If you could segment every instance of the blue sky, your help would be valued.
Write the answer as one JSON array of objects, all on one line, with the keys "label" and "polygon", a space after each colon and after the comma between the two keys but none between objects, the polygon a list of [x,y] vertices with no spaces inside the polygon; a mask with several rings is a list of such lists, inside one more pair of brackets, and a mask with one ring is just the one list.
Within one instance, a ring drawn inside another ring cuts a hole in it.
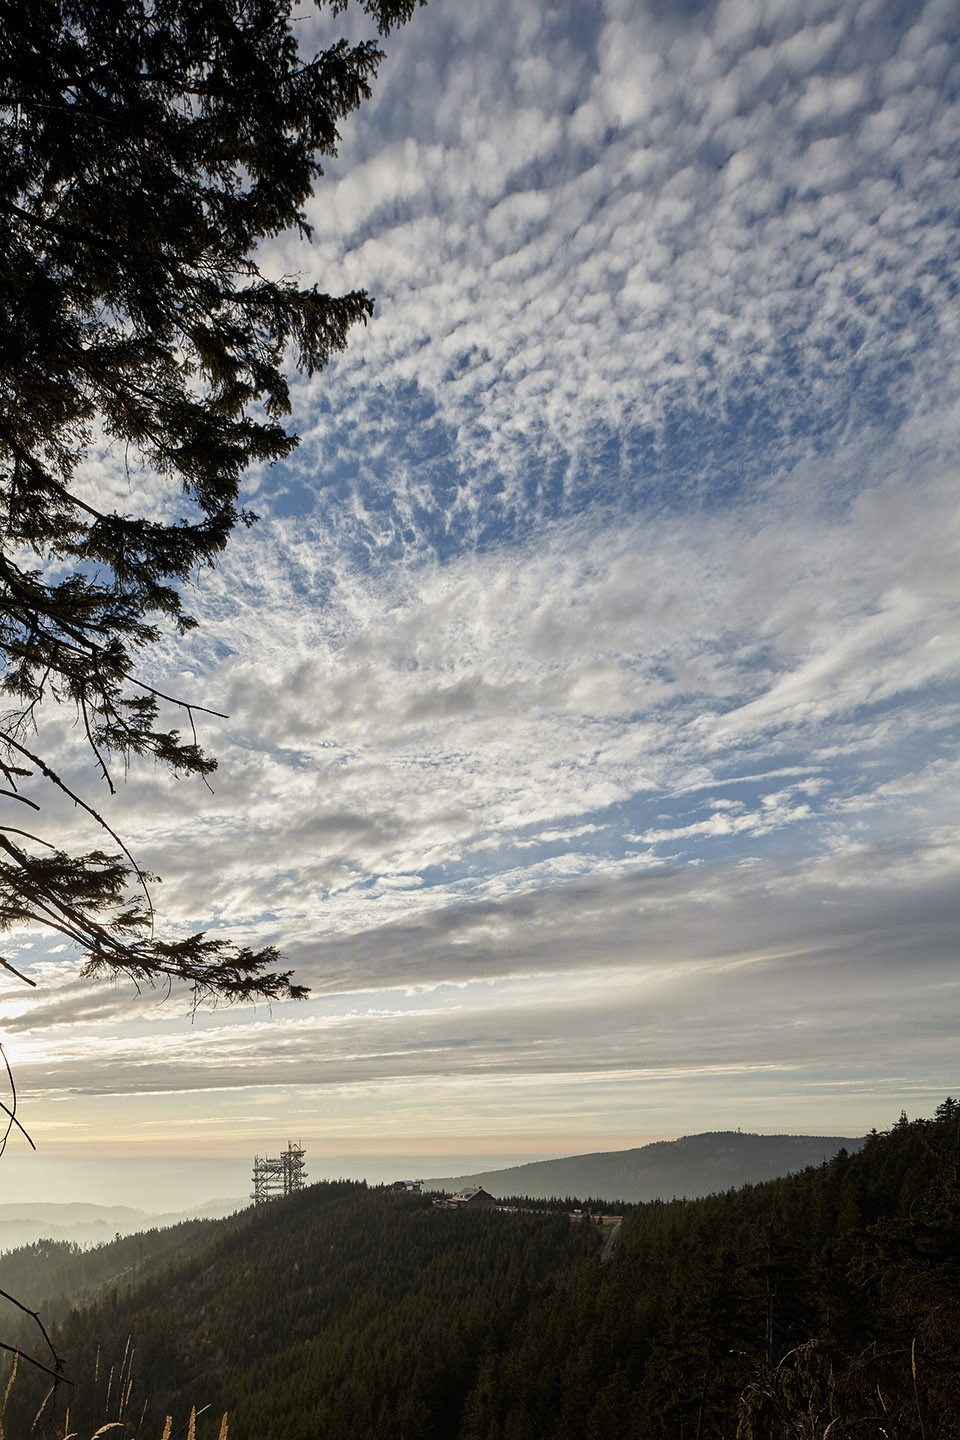
[{"label": "blue sky", "polygon": [[[104,1145],[126,1154],[263,1153],[295,1132],[314,1154],[562,1154],[717,1128],[853,1133],[931,1108],[957,1086],[958,264],[960,49],[953,5],[724,0],[716,4],[433,2],[390,41],[373,99],[350,121],[309,210],[313,244],[288,236],[264,249],[263,269],[377,296],[376,317],[325,372],[292,386],[301,446],[283,468],[249,476],[249,501],[262,517],[190,596],[201,629],[156,656],[163,683],[230,714],[201,736],[221,762],[213,793],[135,769],[109,813],[160,875],[159,922],[278,943],[314,995],[306,1004],[187,1017],[185,1004],[79,980],[69,954],[26,935],[18,957],[43,979],[36,996],[6,987],[7,1034],[35,1134],[53,1155]],[[136,487],[107,449],[90,457],[88,478],[131,502]],[[300,43],[331,33],[303,11]]]}]

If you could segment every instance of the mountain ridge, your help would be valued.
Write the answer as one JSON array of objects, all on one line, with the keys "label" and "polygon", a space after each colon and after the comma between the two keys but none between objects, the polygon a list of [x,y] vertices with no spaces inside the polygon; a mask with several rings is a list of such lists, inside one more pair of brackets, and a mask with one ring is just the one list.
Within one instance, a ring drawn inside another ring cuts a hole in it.
[{"label": "mountain ridge", "polygon": [[535,1200],[572,1196],[636,1203],[679,1198],[694,1199],[733,1188],[780,1177],[832,1159],[842,1148],[853,1154],[863,1146],[865,1137],[833,1136],[762,1135],[740,1131],[712,1131],[620,1151],[603,1151],[526,1163],[497,1170],[426,1180],[426,1189],[450,1191],[479,1186],[498,1198],[523,1195]]},{"label": "mountain ridge", "polygon": [[[424,1180],[426,1191],[453,1191],[480,1185],[497,1198],[520,1196],[545,1200],[572,1196],[633,1204],[682,1197],[690,1199],[786,1175],[823,1162],[845,1147],[851,1154],[863,1146],[863,1137],[791,1135],[764,1135],[739,1131],[712,1131],[654,1142],[626,1150],[588,1152],[483,1171]],[[169,1227],[193,1218],[220,1218],[247,1207],[248,1200],[222,1197],[175,1212],[151,1212],[128,1206],[102,1206],[87,1202],[0,1203],[0,1254],[42,1239],[64,1240],[87,1247],[112,1241],[116,1234],[129,1235],[150,1229]]]},{"label": "mountain ridge", "polygon": [[181,1211],[153,1212],[125,1205],[102,1205],[92,1202],[10,1202],[0,1204],[0,1254],[45,1239],[69,1242],[89,1247],[111,1242],[117,1235],[128,1236],[154,1229],[169,1228],[191,1219],[221,1219],[250,1203],[242,1199],[224,1197],[188,1207]]}]

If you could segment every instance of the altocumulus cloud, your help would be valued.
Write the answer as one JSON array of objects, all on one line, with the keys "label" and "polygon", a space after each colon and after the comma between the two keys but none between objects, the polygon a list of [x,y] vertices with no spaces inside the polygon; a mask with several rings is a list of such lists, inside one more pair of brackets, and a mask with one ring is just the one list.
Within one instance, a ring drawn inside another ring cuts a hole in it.
[{"label": "altocumulus cloud", "polygon": [[[160,651],[164,682],[231,713],[203,733],[222,765],[210,798],[148,771],[134,772],[110,815],[165,882],[157,896],[164,922],[279,940],[317,998],[292,1015],[209,1018],[170,1053],[171,1016],[121,991],[94,992],[51,956],[37,999],[15,998],[37,1083],[88,1093],[299,1086],[376,1124],[408,1084],[410,1125],[457,1075],[531,1085],[531,1113],[577,1118],[564,1076],[584,1076],[582,1120],[602,1127],[609,1095],[586,1077],[617,1077],[619,1117],[672,1089],[672,1115],[714,1083],[716,1103],[806,1104],[807,1127],[874,1122],[861,1096],[935,1094],[950,1083],[956,1015],[949,960],[956,931],[958,611],[956,297],[960,52],[951,4],[791,3],[536,5],[518,0],[471,8],[439,0],[392,41],[375,98],[351,126],[311,210],[315,243],[276,242],[263,263],[337,289],[366,285],[378,298],[376,319],[326,373],[293,387],[301,447],[282,471],[251,477],[249,497],[264,518],[191,597],[203,624],[185,647]],[[91,459],[91,483],[122,484],[106,451]],[[525,1118],[519,1087],[502,1100],[518,1130]]]}]

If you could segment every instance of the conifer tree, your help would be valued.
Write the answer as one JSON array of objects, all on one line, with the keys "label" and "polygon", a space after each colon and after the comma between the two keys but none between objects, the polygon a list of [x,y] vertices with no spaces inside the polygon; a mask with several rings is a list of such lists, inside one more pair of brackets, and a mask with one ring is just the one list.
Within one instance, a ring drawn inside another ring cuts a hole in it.
[{"label": "conifer tree", "polygon": [[[260,273],[257,246],[291,228],[309,236],[303,207],[338,141],[338,124],[365,99],[382,54],[376,40],[334,40],[314,55],[299,53],[289,0],[0,0],[0,650],[4,712],[0,717],[0,929],[46,926],[79,945],[88,971],[185,981],[200,995],[269,998],[302,994],[270,948],[256,951],[200,934],[167,941],[153,934],[148,878],[105,816],[101,794],[84,796],[56,765],[42,722],[66,706],[108,792],[132,757],[149,757],[173,772],[205,778],[216,764],[199,746],[193,724],[196,697],[179,698],[184,730],[161,723],[165,696],[150,682],[149,649],[162,633],[184,633],[196,623],[183,606],[181,582],[219,557],[236,526],[253,521],[238,500],[244,469],[289,455],[287,362],[313,374],[345,345],[350,327],[370,316],[373,301],[361,290],[337,297]],[[122,456],[150,501],[127,509],[91,484],[83,463],[98,442]],[[103,844],[79,854],[62,845],[44,817],[59,793],[99,824]],[[409,17],[417,0],[358,0],[382,35]],[[347,0],[316,0],[335,17]]]}]

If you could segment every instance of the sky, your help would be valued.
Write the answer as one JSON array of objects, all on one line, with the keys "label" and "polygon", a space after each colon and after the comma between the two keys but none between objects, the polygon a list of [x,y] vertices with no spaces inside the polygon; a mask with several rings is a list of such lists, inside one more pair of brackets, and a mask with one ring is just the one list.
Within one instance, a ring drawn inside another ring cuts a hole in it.
[{"label": "sky", "polygon": [[[447,1173],[723,1129],[854,1135],[932,1110],[958,1088],[958,437],[960,41],[954,4],[827,0],[594,0],[433,1],[393,36],[372,97],[349,121],[308,210],[313,243],[287,235],[263,249],[264,272],[376,296],[375,317],[323,373],[292,383],[299,448],[281,467],[249,474],[246,500],[262,517],[187,596],[199,630],[158,647],[150,677],[229,718],[202,717],[200,740],[220,760],[212,791],[139,764],[109,801],[64,717],[45,720],[44,742],[162,882],[155,892],[158,928],[279,944],[309,1000],[193,1013],[186,999],[80,978],[75,955],[39,934],[10,936],[5,953],[39,985],[0,984],[0,1027],[37,1157],[15,1138],[1,1161],[0,1196],[169,1202],[187,1168],[200,1200],[294,1137],[306,1147],[308,1173]],[[153,492],[106,448],[90,455],[86,479],[130,507]],[[83,843],[81,817],[64,807],[46,812],[70,843]],[[297,30],[306,51],[334,33],[304,9]]]}]

